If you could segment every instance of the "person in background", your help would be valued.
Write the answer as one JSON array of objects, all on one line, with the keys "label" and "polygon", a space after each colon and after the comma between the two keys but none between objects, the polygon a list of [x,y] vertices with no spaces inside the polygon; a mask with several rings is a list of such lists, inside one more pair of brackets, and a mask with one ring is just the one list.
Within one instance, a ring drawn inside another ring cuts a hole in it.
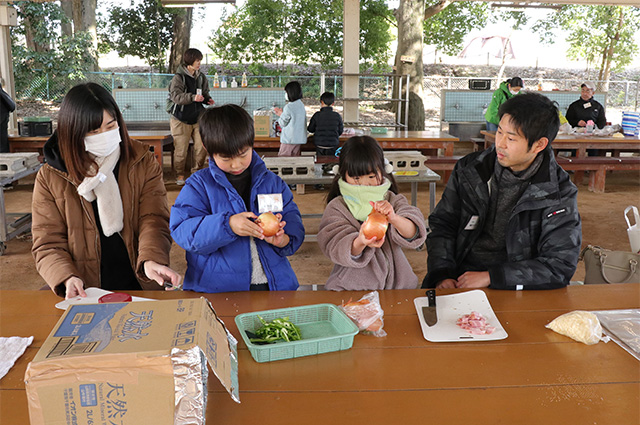
[{"label": "person in background", "polygon": [[192,173],[204,167],[207,156],[198,131],[198,119],[204,108],[203,104],[213,105],[214,102],[209,93],[207,76],[200,72],[200,67],[203,56],[199,49],[189,48],[183,54],[182,61],[169,86],[169,98],[175,104],[171,111],[170,125],[174,146],[174,165],[177,173],[176,184],[182,186],[185,182],[185,165],[190,140],[193,139],[194,144],[195,166],[191,169]]},{"label": "person in background", "polygon": [[336,151],[339,146],[339,138],[344,129],[343,120],[339,113],[335,112],[332,107],[335,100],[334,94],[330,92],[326,92],[321,95],[320,99],[321,109],[312,116],[307,129],[310,133],[314,133],[313,141],[316,147],[316,156],[335,156]]},{"label": "person in background", "polygon": [[[294,254],[302,244],[305,233],[300,213],[293,199],[292,193],[282,179],[267,169],[259,155],[253,151],[254,129],[252,117],[240,106],[230,104],[205,111],[199,119],[199,126],[204,145],[210,157],[208,169],[197,171],[186,183],[172,208],[170,223],[171,233],[175,241],[186,250],[187,268],[185,276],[184,289],[200,292],[222,292],[256,290],[297,290],[298,282],[287,257]],[[280,219],[280,228],[274,236],[266,237],[261,227],[254,221],[258,216],[258,196],[262,194],[277,194],[282,196],[283,208],[281,213],[276,214]]]},{"label": "person in background", "polygon": [[0,78],[0,153],[8,153],[10,150],[8,138],[8,125],[10,114],[15,110],[16,104],[6,91],[2,88],[3,84],[2,78]]},{"label": "person in background", "polygon": [[500,120],[498,113],[500,106],[507,100],[518,94],[524,86],[523,80],[519,77],[514,77],[501,83],[498,89],[493,93],[491,102],[490,103],[485,114],[486,126],[487,131],[496,131]]},{"label": "person in background", "polygon": [[[338,171],[327,196],[327,205],[322,217],[317,238],[320,249],[335,265],[325,285],[326,290],[357,290],[416,289],[419,282],[402,249],[416,249],[424,243],[426,232],[424,217],[419,208],[409,204],[406,198],[399,194],[389,165],[385,165],[384,151],[373,137],[367,136],[355,136],[346,141],[340,152]],[[363,223],[373,210],[387,216],[389,225],[385,234],[379,241],[375,235],[369,239],[365,236]]]},{"label": "person in background", "polygon": [[592,120],[599,129],[603,128],[606,124],[605,110],[603,106],[593,98],[595,91],[595,84],[590,81],[586,81],[581,86],[581,94],[579,99],[572,103],[570,105],[567,110],[566,118],[572,127],[585,127],[588,121]]},{"label": "person in background", "polygon": [[180,286],[181,276],[168,267],[171,242],[169,230],[169,208],[161,168],[147,146],[130,138],[123,118],[114,99],[106,89],[94,82],[75,86],[66,94],[60,107],[57,130],[44,145],[45,165],[39,170],[35,181],[32,203],[32,252],[39,273],[56,294],[69,298],[86,295],[84,287],[97,287],[111,291],[162,289],[164,282],[170,282],[175,289]]},{"label": "person in background", "polygon": [[423,288],[443,288],[552,289],[566,286],[575,272],[581,247],[581,221],[577,205],[577,188],[570,180],[569,176],[557,163],[550,145],[556,136],[559,126],[558,110],[554,103],[545,96],[532,92],[515,96],[504,103],[499,110],[500,121],[494,147],[483,151],[471,153],[457,162],[440,201],[429,217],[430,234],[427,238],[428,272],[423,281]]},{"label": "person in background", "polygon": [[275,108],[274,112],[279,116],[278,123],[282,129],[280,137],[280,146],[278,156],[300,156],[301,146],[307,142],[307,130],[306,113],[304,105],[302,101],[302,89],[300,83],[296,81],[291,81],[285,87],[285,99],[287,103],[284,108]]}]

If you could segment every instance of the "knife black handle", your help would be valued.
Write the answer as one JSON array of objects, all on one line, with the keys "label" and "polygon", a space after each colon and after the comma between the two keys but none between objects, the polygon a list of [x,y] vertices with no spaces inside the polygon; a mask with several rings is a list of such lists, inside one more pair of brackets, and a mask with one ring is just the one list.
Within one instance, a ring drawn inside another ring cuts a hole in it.
[{"label": "knife black handle", "polygon": [[436,305],[436,294],[435,289],[430,289],[426,291],[426,295],[428,299],[428,306],[431,307],[435,307]]}]

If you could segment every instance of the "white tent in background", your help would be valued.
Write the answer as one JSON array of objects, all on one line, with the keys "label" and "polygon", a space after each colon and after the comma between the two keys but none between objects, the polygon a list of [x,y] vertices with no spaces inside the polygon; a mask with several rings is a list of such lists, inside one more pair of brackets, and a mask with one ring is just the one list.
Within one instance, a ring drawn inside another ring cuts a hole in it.
[{"label": "white tent in background", "polygon": [[481,36],[473,38],[462,51],[458,56],[460,58],[468,58],[482,56],[482,57],[487,56],[487,65],[490,65],[490,58],[493,57],[501,61],[501,66],[497,76],[498,80],[501,80],[507,59],[514,59],[516,58],[513,46],[509,37],[494,35],[489,36]]}]

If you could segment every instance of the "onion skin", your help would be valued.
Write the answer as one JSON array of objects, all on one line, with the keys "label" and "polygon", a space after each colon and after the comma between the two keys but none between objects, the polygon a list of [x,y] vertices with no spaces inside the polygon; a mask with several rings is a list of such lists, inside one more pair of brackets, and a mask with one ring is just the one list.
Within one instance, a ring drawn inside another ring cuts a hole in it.
[{"label": "onion skin", "polygon": [[275,235],[280,229],[280,222],[276,216],[272,212],[267,212],[262,214],[257,218],[255,222],[263,229],[263,233],[265,237],[270,237]]},{"label": "onion skin", "polygon": [[368,215],[367,219],[363,224],[362,230],[364,235],[366,239],[371,239],[374,237],[376,237],[378,241],[383,239],[386,233],[388,226],[388,221],[387,217],[383,214],[373,211]]}]

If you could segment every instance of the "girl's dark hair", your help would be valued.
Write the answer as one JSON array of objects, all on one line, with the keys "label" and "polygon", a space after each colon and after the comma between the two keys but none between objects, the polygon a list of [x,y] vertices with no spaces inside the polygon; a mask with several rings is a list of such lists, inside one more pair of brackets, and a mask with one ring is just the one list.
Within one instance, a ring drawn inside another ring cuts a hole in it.
[{"label": "girl's dark hair", "polygon": [[60,152],[69,176],[74,179],[81,180],[91,175],[93,165],[97,171],[97,165],[86,150],[84,142],[85,137],[88,133],[101,127],[103,123],[103,115],[105,110],[115,118],[120,129],[121,143],[121,150],[120,159],[125,160],[132,155],[132,147],[125,122],[115,100],[105,88],[95,83],[87,83],[74,86],[65,96],[59,109],[57,133]]},{"label": "girl's dark hair", "polygon": [[300,83],[296,81],[292,81],[287,84],[284,89],[286,91],[288,98],[289,102],[293,102],[297,100],[302,99],[302,89]]},{"label": "girl's dark hair", "polygon": [[233,104],[228,104],[223,106],[206,109],[201,115],[198,121],[199,125],[199,130],[203,143],[209,155],[217,154],[227,157],[233,157],[239,155],[246,147],[253,147],[254,139],[254,127],[252,117],[240,106]]},{"label": "girl's dark hair", "polygon": [[385,171],[385,164],[384,151],[375,139],[369,136],[355,136],[348,139],[343,146],[339,154],[339,162],[338,173],[334,179],[327,195],[327,203],[336,197],[341,195],[338,182],[340,178],[345,178],[347,174],[351,177],[357,177],[374,173],[379,174],[391,182],[390,190],[397,195],[398,192],[397,185],[393,176]]},{"label": "girl's dark hair", "polygon": [[506,82],[512,87],[519,87],[524,88],[524,84],[522,79],[519,77],[512,77],[512,78],[507,80]]},{"label": "girl's dark hair", "polygon": [[188,48],[183,54],[182,60],[184,65],[189,66],[187,65],[191,65],[197,60],[202,60],[203,58],[203,54],[198,49],[192,48]]}]

